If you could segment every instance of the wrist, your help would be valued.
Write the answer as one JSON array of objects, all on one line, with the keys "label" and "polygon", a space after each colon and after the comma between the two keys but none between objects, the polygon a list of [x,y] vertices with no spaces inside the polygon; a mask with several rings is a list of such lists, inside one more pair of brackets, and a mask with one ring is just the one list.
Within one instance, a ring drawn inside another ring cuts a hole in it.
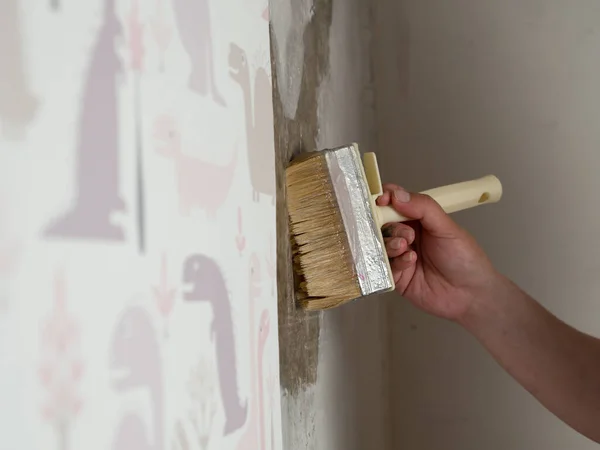
[{"label": "wrist", "polygon": [[472,332],[482,326],[490,320],[494,320],[501,312],[505,299],[518,288],[506,277],[498,272],[494,271],[485,285],[473,290],[469,304],[461,316],[456,319],[456,322],[464,328]]}]

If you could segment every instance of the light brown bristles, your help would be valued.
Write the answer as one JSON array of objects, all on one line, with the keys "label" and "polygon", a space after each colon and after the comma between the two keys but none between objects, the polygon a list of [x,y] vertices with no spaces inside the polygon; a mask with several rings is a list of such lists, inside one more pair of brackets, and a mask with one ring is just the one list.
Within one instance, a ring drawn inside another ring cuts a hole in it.
[{"label": "light brown bristles", "polygon": [[[361,156],[357,143],[347,145],[304,154],[294,159],[286,170],[287,197],[293,253],[293,265],[299,280],[298,302],[307,310],[320,310],[333,308],[353,300],[393,291],[396,286],[381,229],[385,224],[410,220],[390,206],[378,206],[375,200],[384,193],[375,153],[369,152]],[[422,193],[430,196],[448,213],[498,201],[502,194],[502,186],[495,176],[489,175],[484,177],[428,190]]]},{"label": "light brown bristles", "polygon": [[301,307],[310,310],[320,310],[332,308],[361,296],[361,291],[354,265],[351,251],[324,154],[319,151],[304,155],[293,163],[286,169],[287,200],[293,246],[294,268],[301,280],[298,297]]}]

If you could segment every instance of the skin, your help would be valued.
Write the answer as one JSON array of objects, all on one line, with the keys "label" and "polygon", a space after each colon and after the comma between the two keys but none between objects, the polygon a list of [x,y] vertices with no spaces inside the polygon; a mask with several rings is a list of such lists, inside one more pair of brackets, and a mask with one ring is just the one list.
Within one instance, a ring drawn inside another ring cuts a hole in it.
[{"label": "skin", "polygon": [[385,225],[384,230],[387,251],[393,269],[396,291],[417,307],[430,314],[457,323],[474,336],[506,371],[552,413],[574,429],[595,442],[600,443],[600,340],[574,329],[556,317],[507,278],[498,272],[473,237],[450,218],[434,200],[425,195],[407,192],[398,185],[386,184],[376,203],[382,206],[391,205],[402,215],[415,219],[410,222]]}]

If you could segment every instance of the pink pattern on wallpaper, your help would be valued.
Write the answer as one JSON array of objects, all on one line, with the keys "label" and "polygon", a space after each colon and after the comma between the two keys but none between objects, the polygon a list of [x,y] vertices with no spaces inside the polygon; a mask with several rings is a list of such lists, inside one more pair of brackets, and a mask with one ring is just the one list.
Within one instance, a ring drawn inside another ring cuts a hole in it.
[{"label": "pink pattern on wallpaper", "polygon": [[213,311],[213,321],[211,327],[211,338],[216,342],[217,364],[220,383],[220,392],[226,418],[224,430],[225,435],[231,434],[242,426],[246,420],[248,409],[247,402],[242,403],[238,393],[238,370],[236,356],[234,329],[231,307],[231,299],[221,270],[214,260],[204,255],[195,254],[188,257],[184,262],[183,275],[183,283],[189,287],[183,294],[186,301],[202,301],[209,302]]},{"label": "pink pattern on wallpaper", "polygon": [[121,26],[114,10],[114,0],[105,0],[104,19],[92,55],[83,95],[76,155],[76,194],[74,203],[68,212],[46,230],[47,236],[73,238],[120,240],[124,238],[122,228],[112,222],[112,213],[125,211],[125,205],[120,195],[119,156],[119,128],[117,114],[117,77],[122,71],[122,66],[115,48],[115,40],[122,37]]},{"label": "pink pattern on wallpaper", "polygon": [[113,377],[112,385],[115,391],[123,395],[133,392],[139,389],[145,389],[150,397],[152,413],[152,423],[144,424],[142,418],[132,413],[127,414],[120,422],[112,446],[112,450],[162,450],[164,445],[164,406],[162,360],[157,338],[150,315],[142,306],[130,306],[123,313],[113,332],[111,351],[110,367]]},{"label": "pink pattern on wallpaper", "polygon": [[242,255],[244,250],[246,246],[246,239],[243,233],[242,215],[242,211],[241,207],[238,207],[237,217],[238,221],[238,233],[235,237],[236,247],[238,249],[240,256]]},{"label": "pink pattern on wallpaper", "polygon": [[129,43],[130,59],[131,68],[136,72],[142,71],[144,53],[143,42],[143,26],[139,18],[139,7],[138,0],[131,0],[131,7],[127,18],[129,34]]},{"label": "pink pattern on wallpaper", "polygon": [[155,298],[159,312],[164,321],[164,336],[168,337],[168,318],[172,311],[175,303],[177,289],[171,286],[168,277],[168,265],[166,253],[163,253],[161,259],[160,280],[158,286],[152,287],[153,294]]},{"label": "pink pattern on wallpaper", "polygon": [[153,39],[157,46],[160,54],[159,68],[160,72],[164,71],[164,61],[166,52],[172,40],[174,34],[173,29],[169,24],[165,18],[166,17],[165,8],[165,0],[156,0],[156,9],[151,21],[150,27]]},{"label": "pink pattern on wallpaper", "polygon": [[27,76],[24,63],[23,46],[21,39],[21,17],[18,0],[0,0],[0,122],[2,135],[7,138],[21,138],[23,133],[23,127],[27,125],[33,120],[39,104],[27,83]]},{"label": "pink pattern on wallpaper", "polygon": [[78,384],[82,377],[84,366],[79,351],[80,327],[78,322],[67,309],[65,276],[60,272],[55,275],[54,285],[54,301],[53,308],[49,316],[41,322],[40,335],[40,348],[43,359],[39,367],[39,379],[47,395],[42,408],[43,417],[56,429],[58,436],[58,450],[65,450],[69,448],[68,441],[69,427],[82,408],[82,399],[78,391]]},{"label": "pink pattern on wallpaper", "polygon": [[175,173],[179,194],[179,205],[182,215],[189,215],[193,207],[204,210],[209,218],[214,219],[219,208],[225,203],[234,182],[234,176],[237,165],[239,151],[236,144],[230,160],[226,165],[217,165],[186,155],[182,149],[182,141],[178,126],[174,119],[166,114],[156,118],[154,125],[154,138],[163,145],[157,147],[156,152],[172,160],[175,167]]},{"label": "pink pattern on wallpaper", "polygon": [[174,13],[181,41],[191,60],[192,70],[188,83],[190,88],[201,95],[206,96],[210,94],[215,102],[220,105],[225,106],[225,102],[216,85],[216,80],[212,44],[212,36],[209,0],[173,0]]},{"label": "pink pattern on wallpaper", "polygon": [[252,197],[254,201],[259,201],[261,193],[271,197],[271,203],[275,205],[275,178],[274,131],[273,113],[271,99],[271,83],[265,69],[259,68],[256,73],[254,84],[254,90],[251,89],[251,78],[246,53],[238,45],[231,43],[230,48],[229,60],[230,70],[230,77],[240,85],[244,96],[248,159],[250,178],[253,190]]}]

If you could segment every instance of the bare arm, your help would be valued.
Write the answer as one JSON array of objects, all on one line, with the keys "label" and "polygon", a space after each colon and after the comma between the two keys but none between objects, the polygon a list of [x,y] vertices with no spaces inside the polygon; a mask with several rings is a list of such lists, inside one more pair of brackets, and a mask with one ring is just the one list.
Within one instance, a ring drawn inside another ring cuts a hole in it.
[{"label": "bare arm", "polygon": [[469,309],[457,321],[477,338],[504,369],[556,416],[585,436],[600,443],[600,340],[578,331],[558,319],[506,278],[499,276],[496,282],[491,285],[486,295],[474,301]]},{"label": "bare arm", "polygon": [[562,322],[506,278],[498,274],[491,262],[472,237],[452,220],[432,199],[420,194],[408,193],[397,186],[388,184],[383,195],[377,200],[380,205],[390,204],[403,215],[415,219],[411,224],[390,224],[386,229],[386,249],[391,261],[397,291],[419,308],[431,314],[459,323],[477,338],[506,371],[510,374],[548,409],[571,427],[600,444],[600,340],[582,333]]}]

